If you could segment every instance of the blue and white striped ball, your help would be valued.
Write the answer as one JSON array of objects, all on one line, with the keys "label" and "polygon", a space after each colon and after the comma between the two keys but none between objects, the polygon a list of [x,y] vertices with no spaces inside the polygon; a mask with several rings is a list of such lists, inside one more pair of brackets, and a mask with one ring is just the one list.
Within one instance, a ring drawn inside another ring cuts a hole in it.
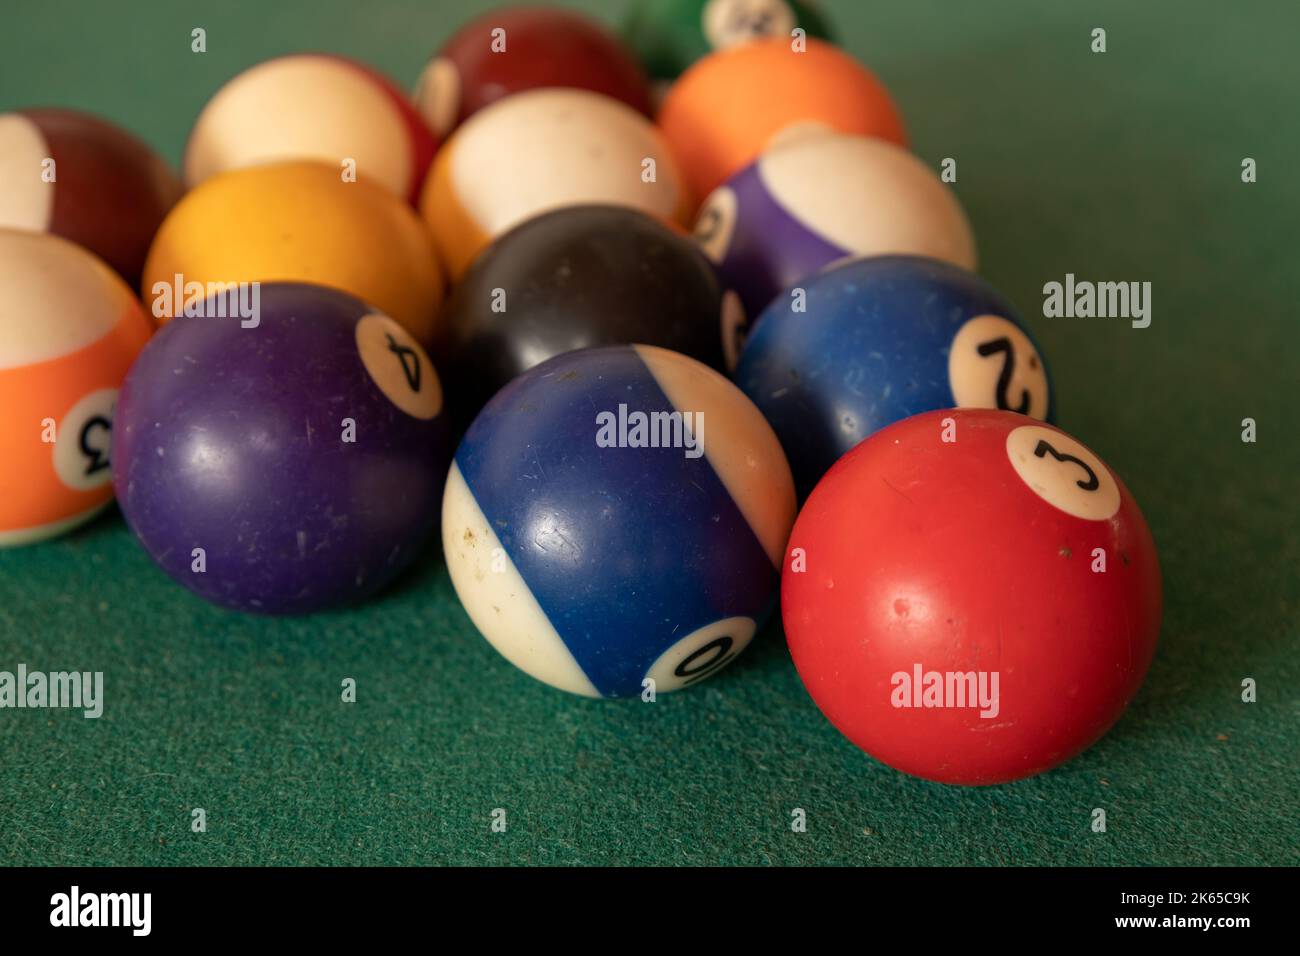
[{"label": "blue and white striped ball", "polygon": [[443,501],[443,545],[453,585],[475,626],[503,656],[530,675],[563,690],[590,696],[621,697],[642,694],[650,678],[657,693],[689,686],[717,672],[743,650],[774,606],[781,558],[796,510],[792,476],[776,436],[755,406],[726,378],[692,358],[654,346],[616,346],[565,353],[538,365],[502,388],[474,420],[456,454]]},{"label": "blue and white striped ball", "polygon": [[917,256],[879,256],[844,263],[801,282],[793,295],[782,295],[760,315],[742,353],[734,379],[772,424],[787,454],[801,495],[806,495],[837,459],[866,437],[897,420],[926,411],[954,407],[1001,408],[1051,422],[1054,404],[1049,373],[1038,347],[1008,301],[988,283],[972,273],[943,261]]}]

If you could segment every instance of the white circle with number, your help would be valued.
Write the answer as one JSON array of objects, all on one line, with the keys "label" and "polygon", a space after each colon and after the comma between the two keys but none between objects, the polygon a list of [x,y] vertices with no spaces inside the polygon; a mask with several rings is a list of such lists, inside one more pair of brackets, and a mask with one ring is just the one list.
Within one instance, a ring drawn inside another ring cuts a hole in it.
[{"label": "white circle with number", "polygon": [[683,638],[663,653],[646,674],[645,678],[654,680],[656,692],[667,692],[691,685],[711,676],[733,661],[750,642],[756,630],[756,622],[751,618],[740,616],[717,621],[695,631]]},{"label": "white circle with number", "polygon": [[764,38],[790,35],[796,25],[795,15],[785,0],[709,0],[702,12],[702,29],[711,49],[718,50]]},{"label": "white circle with number", "polygon": [[738,200],[734,190],[722,185],[711,193],[698,213],[693,230],[693,238],[705,255],[715,263],[722,263],[729,248],[736,224]]},{"label": "white circle with number", "polygon": [[110,453],[113,413],[118,394],[118,389],[102,389],[83,396],[67,413],[57,427],[53,452],[53,467],[60,481],[69,488],[78,491],[91,491],[111,482]]},{"label": "white circle with number", "polygon": [[1027,425],[1011,430],[1006,439],[1007,456],[1019,477],[1042,499],[1063,512],[1085,520],[1104,521],[1114,516],[1120,505],[1119,487],[1109,469],[1083,444],[1063,433],[1044,426]]},{"label": "white circle with number", "polygon": [[375,384],[390,401],[408,415],[420,419],[433,419],[441,410],[443,401],[440,382],[424,349],[409,333],[388,316],[380,313],[371,313],[359,319],[355,331],[357,348],[367,372]]},{"label": "white circle with number", "polygon": [[747,336],[748,330],[747,319],[743,305],[738,294],[733,290],[727,290],[722,298],[721,331],[725,361],[728,371],[734,371]]},{"label": "white circle with number", "polygon": [[1005,317],[987,314],[972,317],[959,328],[950,346],[948,368],[950,386],[957,407],[1005,409],[1042,420],[1047,418],[1050,397],[1046,371],[1041,357],[1024,331]]}]

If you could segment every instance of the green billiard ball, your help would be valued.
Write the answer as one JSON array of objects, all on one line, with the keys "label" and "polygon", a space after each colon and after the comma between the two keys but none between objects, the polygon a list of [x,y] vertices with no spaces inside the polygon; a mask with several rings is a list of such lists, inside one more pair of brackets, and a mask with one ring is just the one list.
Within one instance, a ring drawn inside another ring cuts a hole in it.
[{"label": "green billiard ball", "polygon": [[670,82],[697,60],[711,52],[758,39],[781,35],[788,36],[797,26],[813,37],[830,40],[829,27],[821,12],[811,0],[640,0],[634,6],[625,28],[625,38],[654,80]]}]

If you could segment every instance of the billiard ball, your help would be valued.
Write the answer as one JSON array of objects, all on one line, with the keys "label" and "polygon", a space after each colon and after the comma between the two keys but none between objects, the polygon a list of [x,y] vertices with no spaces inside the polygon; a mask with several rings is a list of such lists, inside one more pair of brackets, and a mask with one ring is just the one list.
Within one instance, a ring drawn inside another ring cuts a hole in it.
[{"label": "billiard ball", "polygon": [[419,554],[433,531],[449,448],[440,382],[424,350],[397,322],[347,294],[307,284],[271,283],[261,286],[259,315],[240,319],[233,301],[239,292],[220,293],[202,303],[205,314],[178,317],[162,328],[136,361],[122,390],[112,448],[115,486],[127,522],[155,562],[184,587],[222,607],[267,614],[305,613],[359,600],[382,588]]},{"label": "billiard ball", "polygon": [[891,425],[857,446],[828,472],[803,507],[792,533],[782,583],[782,613],[792,657],[807,690],[827,718],[858,747],[897,770],[945,783],[980,785],[1011,781],[1049,770],[1090,746],[1115,722],[1138,690],[1154,654],[1161,621],[1161,578],[1154,541],[1135,500],[1117,476],[1088,447],[1052,426],[1002,410],[956,409],[924,413]]},{"label": "billiard ball", "polygon": [[444,137],[478,110],[510,95],[532,89],[556,87],[585,89],[617,99],[646,116],[651,110],[649,83],[640,65],[618,39],[598,23],[578,13],[554,7],[519,7],[498,8],[469,22],[454,34],[425,66],[415,93],[415,103],[436,133]]},{"label": "billiard ball", "polygon": [[591,91],[572,89],[538,89],[509,96],[476,113],[454,133],[437,156],[419,204],[454,280],[459,278],[490,241],[530,217],[567,205],[601,203],[629,206],[684,225],[693,211],[671,152],[649,120],[623,103]]},{"label": "billiard ball", "polygon": [[209,283],[295,281],[326,285],[358,297],[392,316],[423,344],[433,341],[444,281],[429,232],[412,209],[383,188],[364,181],[344,181],[337,169],[310,160],[248,167],[218,175],[188,193],[162,224],[151,248],[144,272],[141,295],[159,320],[169,320],[185,303],[206,297]]},{"label": "billiard ball", "polygon": [[613,346],[563,353],[529,370],[502,389],[475,419],[456,453],[443,500],[442,543],[453,585],[471,620],[499,653],[531,676],[564,690],[588,696],[620,697],[687,687],[717,672],[743,650],[772,608],[779,564],[796,505],[790,475],[776,438],[759,413],[721,374],[682,354],[650,346]]},{"label": "billiard ball", "polygon": [[809,36],[830,40],[831,32],[824,16],[813,3],[796,0],[639,0],[633,7],[623,32],[627,42],[655,80],[673,80],[692,64],[709,53],[759,39],[778,37],[789,39],[795,29],[801,29]]},{"label": "billiard ball", "polygon": [[981,278],[946,262],[915,256],[886,256],[850,261],[808,279],[764,310],[744,346],[734,379],[772,423],[790,459],[800,493],[804,496],[839,457],[867,436],[893,421],[927,410],[952,407],[1002,408],[1049,421],[1054,411],[1050,378],[1040,350],[1008,301]]},{"label": "billiard ball", "polygon": [[118,391],[130,365],[152,334],[152,325],[125,282],[98,258],[69,241],[47,234],[0,228],[0,547],[24,544],[52,537],[92,517],[112,500],[109,443]]},{"label": "billiard ball", "polygon": [[792,141],[811,132],[832,131],[878,137],[906,146],[902,122],[884,86],[860,63],[828,43],[809,38],[803,50],[793,49],[790,39],[758,40],[709,54],[684,73],[667,92],[658,116],[658,124],[682,168],[687,185],[696,197],[703,197],[776,143]]},{"label": "billiard ball", "polygon": [[770,150],[711,193],[698,214],[695,233],[705,251],[715,261],[726,284],[740,294],[747,314],[757,316],[781,291],[838,260],[895,253],[930,256],[973,270],[976,264],[975,244],[967,218],[952,193],[926,165],[901,147],[881,139],[830,134],[805,138]]},{"label": "billiard ball", "polygon": [[353,161],[358,178],[373,182],[414,203],[436,150],[436,140],[409,99],[391,80],[364,64],[333,54],[296,54],[269,59],[242,72],[223,85],[202,110],[186,144],[183,167],[187,183],[193,187],[222,172],[277,161],[315,159],[341,170],[345,161]]},{"label": "billiard ball", "polygon": [[150,147],[120,127],[88,114],[66,109],[29,109],[0,115],[0,226],[55,234],[85,247],[114,268],[133,288],[138,283],[147,249],[161,221],[183,192],[179,179]]},{"label": "billiard ball", "polygon": [[716,368],[723,368],[722,343],[724,330],[741,323],[737,298],[724,292],[706,259],[688,239],[638,210],[614,206],[574,206],[547,213],[519,225],[492,244],[459,283],[444,312],[448,341],[445,369],[449,391],[457,397],[457,412],[465,414],[465,423],[507,381],[552,356],[587,346],[639,343],[660,346],[690,355]]}]

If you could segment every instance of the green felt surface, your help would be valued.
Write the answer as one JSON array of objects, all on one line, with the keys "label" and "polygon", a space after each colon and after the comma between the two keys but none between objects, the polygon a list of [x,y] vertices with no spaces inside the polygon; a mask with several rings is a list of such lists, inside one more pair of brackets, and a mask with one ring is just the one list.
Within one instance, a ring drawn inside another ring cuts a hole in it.
[{"label": "green felt surface", "polygon": [[[1300,4],[1211,2],[836,2],[826,3],[845,45],[873,66],[897,96],[920,156],[959,160],[957,191],[975,224],[984,274],[1022,306],[1055,370],[1061,422],[1122,474],[1144,509],[1161,551],[1167,599],[1162,642],[1145,686],[1121,723],[1093,749],[1056,771],[1014,785],[966,790],[910,779],[867,758],[832,730],[805,694],[774,623],[734,667],[704,685],[650,704],[577,700],[533,681],[498,658],[461,612],[438,554],[431,554],[385,595],[354,611],[272,621],[217,611],[184,592],[153,567],[115,512],[56,542],[0,553],[0,668],[104,670],[107,704],[99,721],[60,711],[0,710],[0,864],[637,863],[648,864],[1296,864],[1300,833],[1297,491],[1300,450],[1286,407],[1300,381],[1296,326],[1300,57]],[[53,104],[93,109],[138,131],[175,162],[195,113],[224,79],[265,56],[301,49],[333,50],[365,59],[410,85],[434,45],[485,2],[83,3],[9,0],[0,30],[0,108]],[[1083,278],[1153,282],[1153,325],[1141,332],[1113,319],[1043,319],[1041,286],[1070,272]],[[189,52],[192,27],[208,29],[209,53]],[[1106,27],[1109,52],[1091,54],[1089,31]],[[1258,160],[1259,183],[1241,184],[1240,161]],[[1258,444],[1240,442],[1240,421],[1258,420]],[[358,703],[340,703],[340,681],[356,678]],[[1240,682],[1258,680],[1259,703],[1241,703]],[[790,832],[790,811],[807,809],[808,832]],[[193,807],[207,810],[208,832],[189,831]],[[1094,807],[1107,809],[1107,833],[1089,831]],[[505,807],[508,831],[491,833],[490,813]]]}]

